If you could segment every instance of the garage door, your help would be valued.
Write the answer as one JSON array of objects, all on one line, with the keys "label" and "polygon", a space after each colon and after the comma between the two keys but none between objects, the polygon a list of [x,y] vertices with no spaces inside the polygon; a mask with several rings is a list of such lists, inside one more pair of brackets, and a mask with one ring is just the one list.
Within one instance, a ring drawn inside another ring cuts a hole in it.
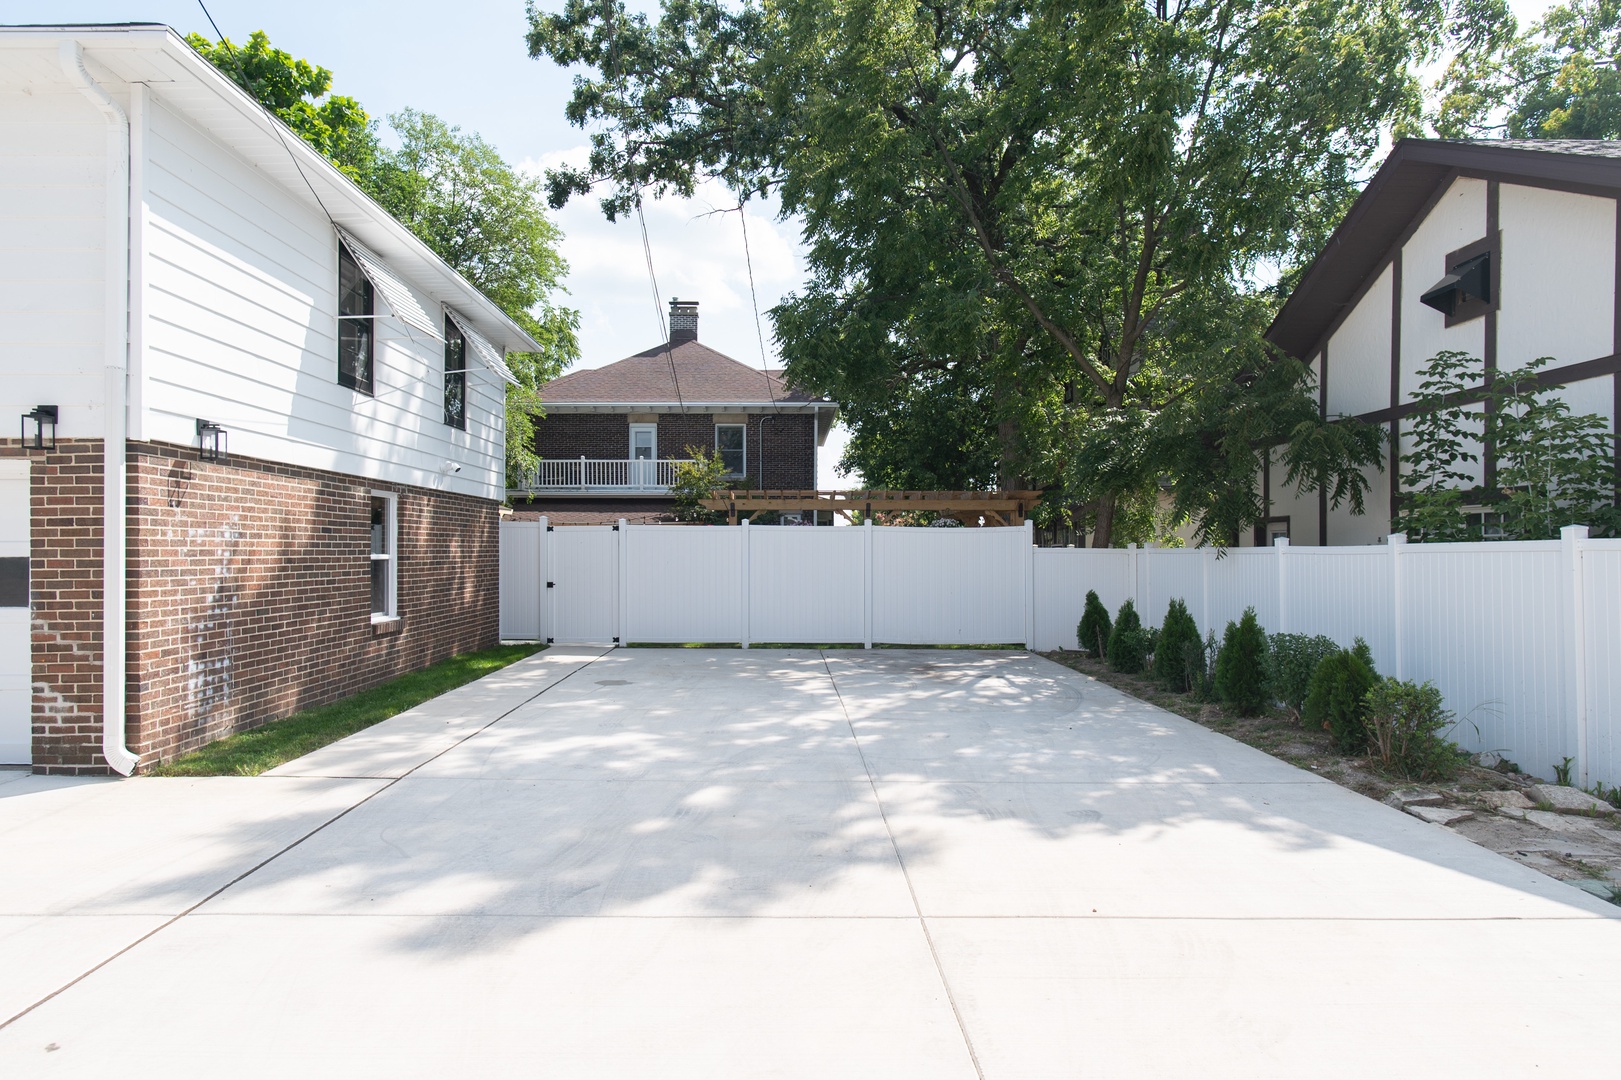
[{"label": "garage door", "polygon": [[29,573],[30,502],[28,461],[14,460],[0,461],[0,764],[29,764],[31,760],[31,683]]}]

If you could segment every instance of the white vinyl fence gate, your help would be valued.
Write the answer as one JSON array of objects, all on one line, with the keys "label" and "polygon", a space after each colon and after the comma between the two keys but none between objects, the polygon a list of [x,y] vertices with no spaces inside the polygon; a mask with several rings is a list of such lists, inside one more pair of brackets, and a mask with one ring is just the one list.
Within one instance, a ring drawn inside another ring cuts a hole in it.
[{"label": "white vinyl fence gate", "polygon": [[1379,673],[1436,684],[1461,720],[1452,736],[1469,750],[1499,753],[1544,778],[1569,757],[1578,783],[1621,784],[1621,540],[1591,540],[1583,527],[1569,527],[1558,541],[1407,545],[1399,535],[1382,546],[1237,549],[1035,549],[1030,527],[977,529],[610,526],[546,528],[545,521],[501,524],[501,633],[504,638],[583,643],[691,643],[874,645],[1020,644],[1036,649],[1078,648],[1075,633],[1087,590],[1096,590],[1112,614],[1130,597],[1146,625],[1159,625],[1171,599],[1183,599],[1202,631],[1221,629],[1252,606],[1266,631],[1323,634],[1348,647],[1357,636],[1369,642]]}]

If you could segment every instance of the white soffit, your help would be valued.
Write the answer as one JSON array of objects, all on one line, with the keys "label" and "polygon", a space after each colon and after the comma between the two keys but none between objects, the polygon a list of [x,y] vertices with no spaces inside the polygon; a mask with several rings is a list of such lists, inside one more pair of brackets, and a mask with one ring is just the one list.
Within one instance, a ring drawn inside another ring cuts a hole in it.
[{"label": "white soffit", "polygon": [[384,299],[391,313],[401,321],[429,335],[436,340],[444,340],[441,326],[419,303],[411,289],[393,271],[388,265],[342,226],[335,226],[346,247],[367,277]]},{"label": "white soffit", "polygon": [[451,319],[463,334],[470,348],[487,367],[508,383],[516,385],[519,380],[506,364],[502,355],[493,344],[476,331],[468,320],[459,315],[454,309],[447,306],[445,310]]}]

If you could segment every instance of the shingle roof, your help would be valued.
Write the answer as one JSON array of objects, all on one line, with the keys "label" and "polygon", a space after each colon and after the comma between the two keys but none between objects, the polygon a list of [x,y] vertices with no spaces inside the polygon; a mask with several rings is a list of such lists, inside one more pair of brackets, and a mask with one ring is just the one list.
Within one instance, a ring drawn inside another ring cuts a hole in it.
[{"label": "shingle roof", "polygon": [[1460,145],[1503,148],[1535,151],[1545,153],[1570,154],[1610,158],[1621,158],[1621,140],[1543,139],[1477,139],[1473,140],[1435,140],[1436,142]]},{"label": "shingle roof", "polygon": [[696,341],[684,341],[668,346],[662,344],[603,367],[576,371],[550,381],[541,388],[542,402],[627,404],[684,402],[758,404],[823,400],[787,385],[780,370],[752,368]]}]

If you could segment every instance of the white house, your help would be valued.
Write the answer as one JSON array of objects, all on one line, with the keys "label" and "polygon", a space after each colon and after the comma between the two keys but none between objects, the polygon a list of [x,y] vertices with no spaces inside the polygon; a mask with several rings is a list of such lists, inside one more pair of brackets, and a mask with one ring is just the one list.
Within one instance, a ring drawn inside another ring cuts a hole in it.
[{"label": "white house", "polygon": [[[1543,375],[1576,411],[1607,417],[1613,433],[1621,405],[1621,306],[1618,301],[1621,217],[1621,142],[1557,140],[1432,141],[1400,140],[1286,302],[1267,335],[1284,352],[1309,363],[1319,378],[1320,406],[1327,417],[1353,416],[1386,428],[1388,458],[1383,472],[1372,475],[1366,515],[1285,488],[1281,469],[1271,468],[1263,478],[1269,517],[1244,543],[1265,543],[1286,534],[1293,544],[1365,544],[1383,541],[1395,512],[1401,462],[1421,368],[1442,350],[1457,350],[1479,359],[1481,385],[1490,371],[1515,369],[1540,356],[1555,358]],[[1485,452],[1482,481],[1496,470],[1492,453]]]},{"label": "white house", "polygon": [[31,763],[37,771],[130,772],[233,731],[353,692],[403,671],[497,641],[497,526],[503,497],[505,352],[539,348],[515,323],[321,157],[163,25],[0,28],[0,412],[14,425],[0,452],[0,763]]}]

